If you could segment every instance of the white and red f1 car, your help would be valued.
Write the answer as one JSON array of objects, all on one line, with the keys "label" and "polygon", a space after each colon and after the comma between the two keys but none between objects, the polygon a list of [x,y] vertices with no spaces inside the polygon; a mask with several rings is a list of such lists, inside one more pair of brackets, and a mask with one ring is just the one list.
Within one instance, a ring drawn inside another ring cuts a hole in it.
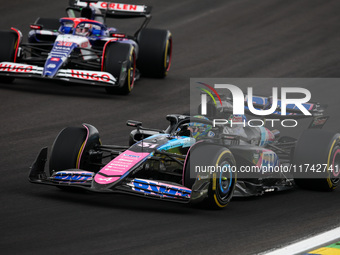
[{"label": "white and red f1 car", "polygon": [[[151,17],[151,7],[143,5],[137,5],[90,1],[84,2],[78,0],[70,1],[70,5],[66,10],[68,16],[60,19],[38,18],[35,23],[30,26],[31,29],[28,36],[28,43],[23,42],[21,32],[13,27],[11,31],[0,32],[0,82],[11,82],[16,78],[44,78],[105,87],[107,92],[113,94],[128,94],[133,89],[134,83],[141,75],[151,77],[164,78],[169,70],[171,62],[172,46],[172,37],[170,31],[166,30],[145,28]],[[106,17],[115,18],[145,18],[144,22],[134,35],[128,35],[119,31],[115,28],[108,28],[105,24]]]}]

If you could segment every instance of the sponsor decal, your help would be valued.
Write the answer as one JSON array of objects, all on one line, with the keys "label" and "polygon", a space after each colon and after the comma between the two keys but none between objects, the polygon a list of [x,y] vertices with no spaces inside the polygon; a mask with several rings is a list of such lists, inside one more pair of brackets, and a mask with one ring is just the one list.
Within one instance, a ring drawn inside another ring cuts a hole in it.
[{"label": "sponsor decal", "polygon": [[211,131],[210,130],[207,136],[210,137],[214,137],[215,135],[215,133]]},{"label": "sponsor decal", "polygon": [[86,172],[78,172],[80,173],[72,172],[68,172],[64,171],[66,172],[57,172],[53,177],[52,176],[53,180],[67,181],[73,181],[86,182],[84,181],[92,180],[93,174],[94,173]]},{"label": "sponsor decal", "polygon": [[85,72],[73,70],[71,70],[71,73],[72,77],[80,78],[84,79],[88,79],[98,81],[100,80],[106,82],[110,81],[110,79],[109,75],[105,74],[98,75],[97,73],[91,72]]},{"label": "sponsor decal", "polygon": [[128,185],[133,187],[131,188],[135,191],[141,192],[146,194],[150,194],[165,197],[172,197],[177,196],[185,198],[190,198],[191,192],[191,190],[186,188],[172,185],[164,183],[151,181],[142,179],[135,179],[130,183]]},{"label": "sponsor decal", "polygon": [[120,159],[120,161],[131,162],[132,162],[132,160],[122,159]]},{"label": "sponsor decal", "polygon": [[278,160],[277,156],[274,152],[270,151],[264,151],[262,154],[262,158],[261,167],[273,167],[273,166],[278,164]]},{"label": "sponsor decal", "polygon": [[120,164],[114,163],[113,165],[113,163],[109,165],[108,168],[119,167],[125,168],[129,167],[129,164]]},{"label": "sponsor decal", "polygon": [[58,76],[70,77],[75,78],[87,80],[91,81],[104,82],[108,83],[115,84],[116,79],[110,74],[105,72],[85,71],[81,70],[66,69],[68,70],[60,70],[58,74]]},{"label": "sponsor decal", "polygon": [[33,71],[33,66],[29,65],[22,65],[10,63],[2,62],[4,63],[0,63],[0,71],[14,72],[21,73],[29,73]]},{"label": "sponsor decal", "polygon": [[[91,3],[90,6],[96,7],[102,9],[116,10],[120,11],[139,12],[144,12],[145,6],[143,5],[138,5],[119,3],[113,3],[100,1],[96,3]],[[75,4],[78,6],[82,6],[85,7],[87,4],[78,0],[79,1]]]},{"label": "sponsor decal", "polygon": [[137,146],[148,148],[155,148],[159,145],[156,143],[150,143],[142,141],[143,142],[138,143]]},{"label": "sponsor decal", "polygon": [[[87,80],[92,81],[104,82],[112,84],[115,84],[116,80],[111,74],[106,72],[84,71],[82,70],[60,69],[56,76],[61,77],[69,77]],[[9,62],[0,62],[0,72],[9,72],[26,74],[42,74],[43,68],[41,67],[23,64],[17,64]],[[56,67],[51,62],[47,67],[52,69]],[[47,69],[45,73],[50,73]]]},{"label": "sponsor decal", "polygon": [[[81,36],[69,35],[58,35],[58,36],[54,44],[54,50],[60,50],[67,51],[72,49],[78,45],[83,48],[89,48],[90,46],[89,40],[85,37]],[[79,19],[78,22],[80,22],[83,20]]]},{"label": "sponsor decal", "polygon": [[102,181],[109,182],[113,179],[112,177],[106,178],[102,177],[98,177],[98,180]]},{"label": "sponsor decal", "polygon": [[[95,177],[95,181],[100,184],[107,184],[112,183],[119,179],[124,177],[124,174],[127,174],[130,169],[150,155],[149,153],[138,153],[131,151],[127,150],[126,152],[121,154],[108,163],[105,167],[101,169],[97,175]],[[113,176],[111,175],[120,176],[118,177],[114,177],[111,179],[103,179],[103,176],[100,174],[103,174],[107,176]]]},{"label": "sponsor decal", "polygon": [[190,137],[186,137],[188,138],[174,139],[163,145],[158,148],[160,150],[167,150],[178,147],[183,147],[183,148],[192,146],[195,142],[195,139]]},{"label": "sponsor decal", "polygon": [[84,48],[88,48],[89,46],[89,42],[84,42],[82,43],[81,43],[80,47]]},{"label": "sponsor decal", "polygon": [[[107,8],[111,10],[116,10],[133,11],[137,11],[137,5],[124,4],[116,3],[110,3],[102,2],[101,5],[102,8]],[[144,9],[145,8],[141,9],[138,11],[143,11]],[[141,7],[143,6],[138,6]]]},{"label": "sponsor decal", "polygon": [[71,47],[73,43],[69,41],[56,41],[55,45],[59,46],[70,47]]},{"label": "sponsor decal", "polygon": [[49,64],[48,63],[47,68],[52,68],[52,69],[56,67],[56,65],[54,64]]},{"label": "sponsor decal", "polygon": [[69,51],[71,51],[71,48],[69,47],[63,47],[55,46],[54,45],[53,50],[52,52],[54,53],[56,52],[61,54],[62,53]]},{"label": "sponsor decal", "polygon": [[127,157],[140,158],[140,156],[136,155],[124,154],[126,153],[122,154]]}]

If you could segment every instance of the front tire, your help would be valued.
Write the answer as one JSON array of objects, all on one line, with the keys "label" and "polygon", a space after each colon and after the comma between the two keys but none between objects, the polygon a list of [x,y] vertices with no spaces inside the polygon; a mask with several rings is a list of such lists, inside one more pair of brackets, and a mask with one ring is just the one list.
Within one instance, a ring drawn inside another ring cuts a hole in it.
[{"label": "front tire", "polygon": [[[299,139],[295,148],[292,163],[297,166],[298,172],[294,176],[295,183],[302,188],[315,190],[332,191],[338,186],[340,174],[339,170],[340,164],[340,134],[321,130],[310,129],[303,132]],[[310,167],[320,166],[322,167],[317,171],[314,170]]]},{"label": "front tire", "polygon": [[80,169],[79,162],[79,157],[85,144],[87,133],[86,129],[83,127],[67,127],[60,132],[56,138],[52,147],[50,159],[49,164],[50,176],[54,172],[70,169]]},{"label": "front tire", "polygon": [[205,206],[212,209],[221,209],[227,206],[231,199],[236,185],[236,174],[231,169],[231,167],[236,166],[235,160],[230,150],[222,146],[213,144],[196,144],[191,149],[189,153],[189,157],[186,164],[183,179],[184,177],[184,185],[189,188],[197,188],[196,183],[207,173],[201,174],[196,172],[195,167],[198,166],[207,167],[211,166],[220,167],[221,171],[217,171],[210,175],[210,181],[206,198],[202,201],[200,203]]},{"label": "front tire", "polygon": [[132,90],[134,86],[135,75],[136,71],[136,58],[133,46],[129,44],[119,43],[110,43],[105,47],[104,57],[103,70],[112,74],[117,80],[118,86],[110,87],[105,88],[107,93],[112,94],[119,94],[124,95],[129,94]]},{"label": "front tire", "polygon": [[95,150],[96,147],[101,144],[99,135],[98,130],[94,127],[90,125],[86,124],[86,129],[85,126],[79,127],[68,127],[64,129],[60,132],[56,138],[52,147],[50,159],[49,164],[50,176],[54,172],[70,169],[80,169],[87,170],[93,172],[99,171],[101,162],[101,157],[96,157],[90,156],[90,152]]},{"label": "front tire", "polygon": [[[19,39],[17,33],[13,31],[8,31],[10,32],[4,31],[0,31],[0,62],[14,62],[16,49],[18,45],[19,41]],[[5,83],[12,83],[14,80],[14,78],[9,76],[0,76],[0,82]]]}]

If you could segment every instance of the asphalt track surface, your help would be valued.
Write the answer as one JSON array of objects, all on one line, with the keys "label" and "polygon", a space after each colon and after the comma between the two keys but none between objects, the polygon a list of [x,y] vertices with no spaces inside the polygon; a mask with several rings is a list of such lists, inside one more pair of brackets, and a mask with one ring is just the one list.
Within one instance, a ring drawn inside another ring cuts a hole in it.
[{"label": "asphalt track surface", "polygon": [[[150,27],[167,28],[173,32],[174,50],[171,72],[165,80],[143,78],[137,84],[132,94],[128,96],[109,96],[102,89],[57,84],[41,81],[17,80],[12,84],[0,84],[0,171],[1,175],[0,182],[0,254],[254,254],[339,225],[340,215],[340,190],[330,193],[325,193],[297,190],[257,198],[233,200],[225,210],[213,211],[192,208],[188,206],[121,195],[111,196],[106,195],[66,193],[55,188],[30,184],[27,180],[28,169],[41,147],[51,145],[56,135],[63,127],[88,123],[98,127],[104,144],[126,144],[130,129],[124,125],[127,119],[141,119],[146,127],[164,128],[166,124],[165,115],[169,113],[181,113],[188,110],[189,78],[197,77],[340,77],[340,18],[339,14],[340,2],[336,0],[277,1],[225,0],[210,1],[200,0],[150,1],[142,2],[154,6]],[[13,26],[19,28],[26,36],[29,24],[39,16],[48,17],[63,17],[67,1],[18,0],[2,1],[0,11],[0,29],[5,30]],[[318,101],[329,103],[332,119],[326,128],[337,130],[339,117],[336,95],[340,94],[340,85],[324,87],[320,84],[314,84],[310,89]]]}]

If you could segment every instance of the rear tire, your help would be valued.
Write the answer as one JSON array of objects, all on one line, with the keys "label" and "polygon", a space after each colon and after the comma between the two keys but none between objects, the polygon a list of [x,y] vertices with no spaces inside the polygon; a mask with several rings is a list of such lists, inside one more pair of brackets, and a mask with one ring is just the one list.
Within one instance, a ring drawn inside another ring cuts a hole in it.
[{"label": "rear tire", "polygon": [[[302,188],[315,190],[332,191],[339,185],[340,149],[340,134],[321,130],[310,129],[303,132],[298,141],[294,151],[293,160],[293,165],[295,165],[299,173],[295,173],[294,178],[296,184]],[[311,170],[310,166],[316,166],[324,163],[318,172]],[[308,170],[304,164],[309,164]],[[302,167],[300,173],[300,165]],[[312,174],[314,178],[310,178]],[[327,166],[327,168],[323,167]]]},{"label": "rear tire", "polygon": [[[192,147],[186,164],[183,179],[184,177],[184,185],[191,189],[195,185],[196,181],[202,177],[202,174],[198,173],[195,170],[195,166],[219,166],[221,167],[236,166],[235,160],[230,151],[225,147],[213,144],[197,144],[196,146]],[[203,205],[211,209],[221,209],[227,206],[231,199],[236,185],[236,174],[231,171],[219,171],[210,175],[210,183],[208,189],[208,196],[200,203]]]},{"label": "rear tire", "polygon": [[170,31],[166,30],[154,29],[143,29],[138,35],[137,39],[139,46],[139,51],[137,63],[137,67],[143,76],[158,78],[164,78],[167,74],[169,70],[171,65],[172,49],[172,37]]},{"label": "rear tire", "polygon": [[133,89],[136,70],[136,57],[134,52],[134,48],[131,44],[117,43],[110,43],[105,47],[104,58],[103,71],[111,73],[117,80],[118,86],[110,87],[105,88],[107,93],[112,94],[118,94],[125,95],[130,93]]},{"label": "rear tire", "polygon": [[[4,31],[0,31],[0,62],[14,62],[15,54],[17,46],[19,42],[17,33],[13,31],[6,32]],[[8,76],[0,76],[0,82],[5,83],[9,83],[13,82],[15,78]]]}]

